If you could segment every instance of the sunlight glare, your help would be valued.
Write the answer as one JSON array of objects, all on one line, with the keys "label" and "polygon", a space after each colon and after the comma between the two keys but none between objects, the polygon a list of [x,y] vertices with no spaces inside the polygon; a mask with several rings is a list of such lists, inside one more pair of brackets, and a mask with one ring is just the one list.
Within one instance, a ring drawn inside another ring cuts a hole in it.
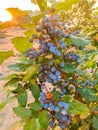
[{"label": "sunlight glare", "polygon": [[1,15],[0,16],[0,21],[3,22],[9,21],[12,20],[12,16],[10,12],[6,10],[0,10],[0,14],[3,14]]}]

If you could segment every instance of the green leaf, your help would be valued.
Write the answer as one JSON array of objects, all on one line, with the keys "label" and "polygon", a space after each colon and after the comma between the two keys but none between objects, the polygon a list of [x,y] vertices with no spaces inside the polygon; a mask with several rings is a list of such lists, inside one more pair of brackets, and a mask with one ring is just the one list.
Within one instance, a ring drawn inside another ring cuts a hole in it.
[{"label": "green leaf", "polygon": [[40,14],[32,17],[33,21],[32,19],[33,23],[35,23],[40,22],[38,21],[46,15],[43,13]]},{"label": "green leaf", "polygon": [[32,118],[28,120],[24,126],[24,129],[22,130],[36,130],[36,120]]},{"label": "green leaf", "polygon": [[36,30],[32,29],[29,30],[24,33],[28,38],[32,38],[32,34],[36,34],[37,33]]},{"label": "green leaf", "polygon": [[16,98],[14,97],[11,97],[7,98],[4,102],[0,103],[0,111],[4,109],[8,104],[9,106],[9,102],[10,103]]},{"label": "green leaf", "polygon": [[8,76],[3,78],[3,80],[9,80],[14,78],[18,78],[18,74],[12,74]]},{"label": "green leaf", "polygon": [[95,73],[96,77],[97,80],[98,78],[98,69]]},{"label": "green leaf", "polygon": [[14,70],[18,72],[26,70],[29,66],[28,64],[14,63],[16,64],[13,64],[7,67],[10,68],[8,69]]},{"label": "green leaf", "polygon": [[59,99],[60,92],[56,91],[53,97],[53,100],[56,101]]},{"label": "green leaf", "polygon": [[40,112],[39,115],[38,120],[39,118],[39,122],[41,126],[41,128],[42,128],[46,130],[47,130],[49,122],[49,118],[48,113],[46,110],[44,110]]},{"label": "green leaf", "polygon": [[23,79],[23,81],[25,81],[30,80],[33,76],[34,75],[38,72],[39,65],[38,67],[38,65],[34,66],[35,65],[31,66],[27,69],[27,72]]},{"label": "green leaf", "polygon": [[61,70],[67,73],[73,73],[75,71],[75,67],[70,63],[65,63],[63,68],[61,68]]},{"label": "green leaf", "polygon": [[68,102],[69,102],[73,99],[71,95],[66,95],[63,97],[63,101]]},{"label": "green leaf", "polygon": [[89,111],[86,105],[87,104],[80,103],[82,102],[75,101],[73,102],[69,102],[69,106],[68,113],[78,115],[76,114],[84,115],[84,114],[88,115],[89,113]]},{"label": "green leaf", "polygon": [[97,101],[98,99],[98,98],[95,91],[91,88],[78,88],[77,90],[82,97],[85,98],[90,101]]},{"label": "green leaf", "polygon": [[4,52],[0,52],[0,64],[2,64],[4,60],[5,60],[11,56],[15,55],[14,54],[13,51],[8,51]]},{"label": "green leaf", "polygon": [[98,130],[98,115],[95,115],[92,119],[92,123],[94,128],[97,130]]},{"label": "green leaf", "polygon": [[39,87],[35,84],[34,83],[31,87],[31,90],[32,94],[37,101],[40,96],[40,91]]},{"label": "green leaf", "polygon": [[98,50],[87,50],[86,49],[85,54],[89,54],[93,55],[98,54]]},{"label": "green leaf", "polygon": [[45,11],[46,7],[47,9],[47,1],[45,0],[37,0],[37,3],[40,9],[40,11],[43,11],[41,12]]},{"label": "green leaf", "polygon": [[23,107],[17,107],[13,108],[13,109],[16,115],[22,118],[26,119],[31,117],[32,115],[32,111]]},{"label": "green leaf", "polygon": [[38,111],[42,109],[41,103],[39,102],[35,102],[30,104],[30,108],[31,108],[36,111]]},{"label": "green leaf", "polygon": [[15,48],[21,53],[25,53],[28,49],[32,48],[32,43],[30,42],[29,41],[27,38],[23,37],[16,37],[11,40]]},{"label": "green leaf", "polygon": [[32,3],[37,4],[37,0],[31,0]]},{"label": "green leaf", "polygon": [[27,92],[25,91],[21,93],[18,95],[18,102],[20,106],[25,107],[27,103]]},{"label": "green leaf", "polygon": [[85,46],[89,45],[89,40],[85,40],[79,37],[73,36],[71,38],[73,43],[78,47],[80,47],[80,46],[84,48]]},{"label": "green leaf", "polygon": [[79,0],[69,0],[62,2],[58,2],[56,6],[56,10],[58,11],[63,10],[69,10],[73,4],[75,4],[79,2]]},{"label": "green leaf", "polygon": [[19,120],[21,121],[16,121],[12,126],[7,129],[9,130],[19,130],[19,129],[23,124],[24,123],[23,120]]},{"label": "green leaf", "polygon": [[12,79],[5,83],[4,86],[4,87],[11,86],[17,83],[19,83],[17,82],[21,80],[18,78],[12,78]]}]

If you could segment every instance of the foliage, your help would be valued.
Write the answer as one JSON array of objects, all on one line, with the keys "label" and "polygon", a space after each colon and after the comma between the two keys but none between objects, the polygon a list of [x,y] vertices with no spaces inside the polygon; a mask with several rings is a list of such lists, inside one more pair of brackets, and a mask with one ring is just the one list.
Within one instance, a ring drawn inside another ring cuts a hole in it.
[{"label": "foliage", "polygon": [[[52,7],[49,15],[41,19],[36,26],[35,31],[34,28],[24,33],[28,38],[20,37],[12,39],[12,41],[17,50],[22,53],[21,58],[14,64],[9,66],[10,70],[11,69],[17,72],[4,78],[6,81],[5,85],[6,89],[15,96],[18,102],[18,107],[13,108],[15,114],[21,118],[21,120],[15,124],[16,128],[20,128],[22,124],[24,130],[43,130],[52,129],[54,130],[58,128],[62,130],[64,129],[71,130],[97,130],[98,114],[98,64],[96,58],[98,55],[98,49],[90,44],[90,38],[85,38],[81,35],[79,30],[74,29],[70,27],[70,22],[65,23],[62,19],[60,20],[58,15],[54,14],[54,8]],[[2,109],[14,98],[10,97],[8,100],[0,104],[0,109]],[[32,102],[28,102],[28,96],[30,92],[32,94],[31,101]],[[42,12],[46,10],[44,7],[42,11],[43,4],[41,2],[40,9]],[[38,4],[36,0],[32,0],[36,4]],[[27,39],[31,37],[31,40]],[[15,129],[15,127],[11,128]]]},{"label": "foliage", "polygon": [[0,52],[0,64],[2,64],[4,60],[5,60],[11,56],[15,55],[14,54],[13,51],[9,51],[3,52],[4,51]]}]

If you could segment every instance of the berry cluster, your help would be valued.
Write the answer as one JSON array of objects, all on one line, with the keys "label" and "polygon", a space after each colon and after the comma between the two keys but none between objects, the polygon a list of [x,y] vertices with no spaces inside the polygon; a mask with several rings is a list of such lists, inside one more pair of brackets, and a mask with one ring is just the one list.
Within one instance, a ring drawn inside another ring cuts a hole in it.
[{"label": "berry cluster", "polygon": [[[75,33],[69,33],[68,28],[64,22],[60,22],[59,19],[58,15],[53,14],[53,11],[50,16],[47,16],[41,20],[38,24],[36,29],[37,33],[32,35],[32,39],[29,40],[34,43],[34,45],[32,49],[30,49],[26,52],[26,56],[31,59],[35,60],[37,59],[38,64],[40,64],[37,83],[39,86],[41,91],[40,94],[40,101],[43,109],[49,110],[48,111],[50,115],[50,121],[49,125],[53,128],[57,125],[58,125],[63,129],[69,126],[71,122],[71,118],[68,114],[67,111],[69,108],[69,104],[63,101],[63,98],[65,94],[66,94],[68,89],[67,86],[68,85],[66,80],[65,79],[66,73],[61,69],[65,67],[65,63],[67,60],[71,60],[69,61],[74,64],[75,63],[77,64],[80,57],[80,56],[76,54],[74,50],[70,51],[67,51],[71,49],[66,41],[69,37]],[[36,42],[38,47],[36,50],[36,44],[35,44]],[[41,57],[44,60],[40,60]],[[54,96],[57,95],[56,97]],[[48,82],[48,86],[47,84]]]}]

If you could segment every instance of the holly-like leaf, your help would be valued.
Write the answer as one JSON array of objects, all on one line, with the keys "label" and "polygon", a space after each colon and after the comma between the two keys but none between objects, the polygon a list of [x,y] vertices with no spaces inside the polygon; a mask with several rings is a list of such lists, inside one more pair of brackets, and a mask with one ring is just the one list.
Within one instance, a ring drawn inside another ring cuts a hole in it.
[{"label": "holly-like leaf", "polygon": [[75,68],[71,63],[67,62],[69,63],[65,63],[63,68],[61,68],[61,70],[67,73],[73,73],[75,70]]},{"label": "holly-like leaf", "polygon": [[85,46],[89,45],[89,40],[86,40],[79,37],[73,36],[71,38],[73,43],[78,47],[80,47],[80,46],[84,48]]},{"label": "holly-like leaf", "polygon": [[16,49],[17,50],[21,53],[25,53],[29,48],[32,48],[32,43],[30,42],[29,41],[27,38],[23,37],[16,37],[11,40],[13,44]]},{"label": "holly-like leaf", "polygon": [[98,100],[98,96],[97,96],[95,91],[91,88],[78,88],[77,90],[82,97],[85,98],[90,101],[97,101]]},{"label": "holly-like leaf", "polygon": [[24,126],[24,130],[36,130],[36,120],[32,118],[28,120]]},{"label": "holly-like leaf", "polygon": [[35,102],[30,104],[30,108],[36,111],[38,111],[42,109],[42,107],[40,103],[41,102]]},{"label": "holly-like leaf", "polygon": [[2,64],[4,60],[5,60],[11,56],[15,55],[14,54],[13,51],[8,51],[4,52],[0,52],[0,64]]},{"label": "holly-like leaf", "polygon": [[39,122],[41,126],[41,128],[47,130],[49,122],[49,118],[48,113],[46,110],[44,110],[40,112],[39,115],[38,120],[39,118]]},{"label": "holly-like leaf", "polygon": [[18,95],[18,102],[20,106],[25,107],[27,103],[27,93],[28,92],[24,91]]},{"label": "holly-like leaf", "polygon": [[40,90],[38,86],[34,84],[31,86],[31,90],[32,94],[37,101],[40,96]]},{"label": "holly-like leaf", "polygon": [[84,114],[88,115],[89,113],[88,107],[86,106],[87,105],[80,102],[76,101],[73,102],[69,102],[69,106],[68,113],[78,115],[76,114],[82,115],[86,115]]},{"label": "holly-like leaf", "polygon": [[97,130],[98,130],[98,115],[95,115],[92,119],[93,127]]},{"label": "holly-like leaf", "polygon": [[16,115],[24,119],[30,118],[32,115],[32,111],[23,107],[17,107],[13,108],[13,109]]}]

